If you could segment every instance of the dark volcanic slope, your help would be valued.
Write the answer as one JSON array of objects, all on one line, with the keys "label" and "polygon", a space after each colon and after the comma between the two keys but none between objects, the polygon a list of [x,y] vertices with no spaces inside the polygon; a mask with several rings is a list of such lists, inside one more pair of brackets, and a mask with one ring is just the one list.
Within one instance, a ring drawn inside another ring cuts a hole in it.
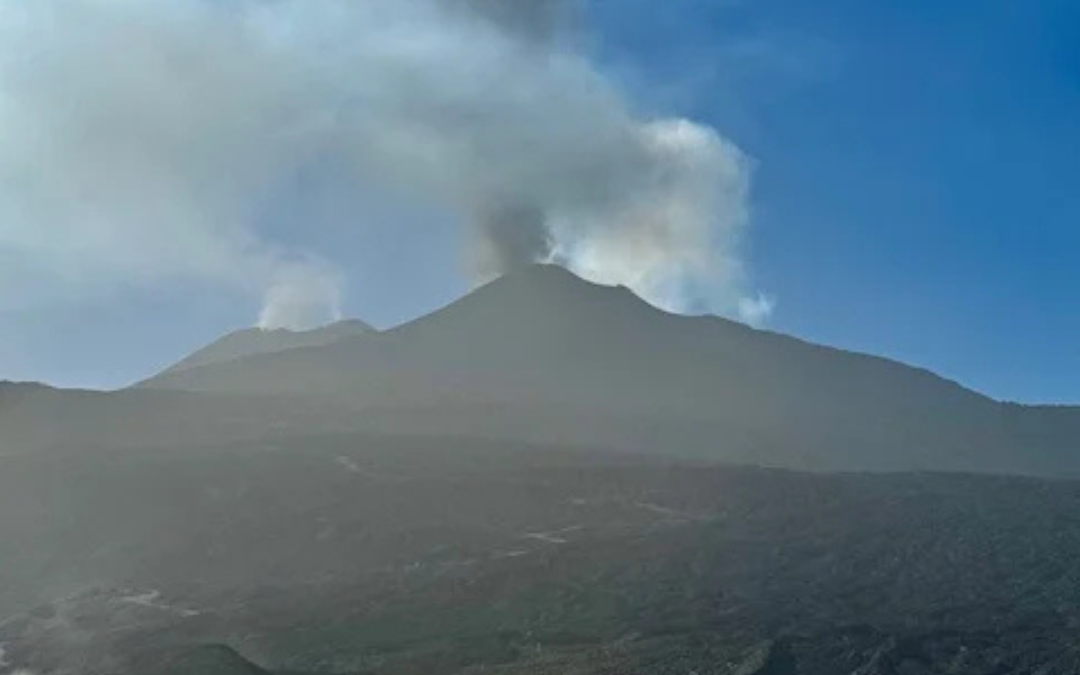
[{"label": "dark volcanic slope", "polygon": [[0,460],[0,618],[0,639],[8,666],[61,675],[94,672],[128,675],[284,672],[412,674],[656,673],[865,673],[1047,674],[1077,672],[1080,617],[1080,486],[1076,483],[945,475],[831,476],[665,463],[649,459],[480,443],[340,437],[308,439],[273,447],[255,443],[177,454],[121,452],[74,455],[41,454]]},{"label": "dark volcanic slope", "polygon": [[353,407],[338,405],[333,401],[242,395],[204,395],[178,391],[154,391],[132,390],[109,392],[60,390],[37,386],[24,386],[7,391],[0,384],[0,457],[57,449],[90,452],[101,448],[184,449],[244,439],[270,439],[318,430],[322,433],[353,430],[362,422]]},{"label": "dark volcanic slope", "polygon": [[713,317],[679,317],[652,309],[625,289],[594,286],[557,267],[538,266],[494,282],[445,309],[399,329],[333,344],[184,371],[151,380],[147,388],[210,392],[322,395],[398,413],[379,418],[387,432],[422,430],[443,435],[465,433],[566,444],[596,445],[676,456],[696,456],[812,469],[955,470],[1080,475],[1080,412],[1073,408],[1041,409],[1000,404],[929,373],[891,361],[821,347]]}]

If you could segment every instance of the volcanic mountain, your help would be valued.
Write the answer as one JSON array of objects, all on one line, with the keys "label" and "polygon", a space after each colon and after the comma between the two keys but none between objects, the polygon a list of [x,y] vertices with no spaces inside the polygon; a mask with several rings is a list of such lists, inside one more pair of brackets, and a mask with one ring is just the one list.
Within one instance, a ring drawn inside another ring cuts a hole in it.
[{"label": "volcanic mountain", "polygon": [[1069,408],[1026,407],[998,402],[924,370],[888,360],[820,346],[712,316],[679,316],[653,308],[625,288],[593,285],[558,267],[540,265],[511,274],[426,317],[391,330],[344,335],[330,343],[200,365],[195,356],[141,385],[142,390],[245,396],[277,395],[358,407],[357,424],[386,433],[473,435],[822,470],[946,470],[1080,474],[1080,411]]}]

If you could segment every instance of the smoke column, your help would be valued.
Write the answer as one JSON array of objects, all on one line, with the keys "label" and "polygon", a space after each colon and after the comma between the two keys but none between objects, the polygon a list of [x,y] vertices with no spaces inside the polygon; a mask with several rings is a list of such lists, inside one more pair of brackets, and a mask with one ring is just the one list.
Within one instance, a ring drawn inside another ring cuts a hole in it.
[{"label": "smoke column", "polygon": [[[749,161],[716,130],[689,120],[643,115],[574,40],[581,27],[572,3],[544,0],[7,0],[0,9],[0,260],[0,309],[27,302],[26,287],[41,295],[70,296],[181,279],[266,296],[262,325],[297,327],[334,318],[340,305],[342,272],[318,252],[284,244],[262,226],[258,216],[280,179],[317,160],[343,169],[351,180],[431,202],[470,223],[462,239],[462,258],[478,282],[536,260],[555,260],[596,281],[625,284],[656,304],[673,310],[702,307],[761,323],[773,306],[752,288],[739,251],[748,223]],[[344,213],[339,227],[363,227],[362,219]],[[305,241],[304,222],[296,222],[290,241]]]}]

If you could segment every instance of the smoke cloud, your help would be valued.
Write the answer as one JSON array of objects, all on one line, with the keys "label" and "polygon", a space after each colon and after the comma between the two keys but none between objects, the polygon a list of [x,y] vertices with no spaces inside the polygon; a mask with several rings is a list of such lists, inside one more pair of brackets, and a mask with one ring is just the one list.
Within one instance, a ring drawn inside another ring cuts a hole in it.
[{"label": "smoke cloud", "polygon": [[[9,0],[0,6],[0,310],[38,295],[109,292],[117,287],[192,280],[265,296],[262,326],[300,328],[338,316],[344,275],[319,254],[275,241],[259,219],[281,181],[314,161],[345,168],[352,180],[437,204],[471,224],[462,249],[470,274],[480,281],[533,261],[557,261],[600,283],[623,283],[658,305],[677,310],[700,306],[760,323],[773,305],[758,301],[741,262],[740,241],[748,224],[749,161],[714,129],[684,119],[643,116],[587,55],[570,47],[571,4],[553,0],[161,0]],[[290,241],[304,241],[304,223],[296,223]],[[346,213],[341,226],[355,226]]]},{"label": "smoke cloud", "polygon": [[309,262],[280,267],[276,278],[265,294],[263,306],[258,322],[258,327],[267,330],[283,329],[300,330],[331,321],[342,320],[341,303],[341,289],[343,284],[337,271],[328,267],[320,270],[318,263]]}]

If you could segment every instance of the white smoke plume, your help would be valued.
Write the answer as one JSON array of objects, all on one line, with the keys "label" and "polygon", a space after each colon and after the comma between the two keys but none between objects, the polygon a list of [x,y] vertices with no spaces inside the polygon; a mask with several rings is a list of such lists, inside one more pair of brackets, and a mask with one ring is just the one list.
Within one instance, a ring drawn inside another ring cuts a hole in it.
[{"label": "white smoke plume", "polygon": [[283,266],[265,295],[263,307],[258,320],[258,327],[267,330],[283,329],[302,330],[330,320],[337,321],[342,318],[341,305],[341,290],[342,284],[339,273],[330,267],[320,271],[316,263]]},{"label": "white smoke plume", "polygon": [[[177,279],[214,284],[267,297],[260,324],[293,327],[334,318],[340,303],[342,275],[314,252],[293,250],[270,237],[258,217],[281,180],[313,160],[344,167],[353,180],[434,202],[472,223],[464,254],[476,279],[490,278],[522,263],[553,259],[596,281],[625,284],[655,303],[677,310],[699,305],[760,322],[772,307],[750,294],[739,251],[747,217],[749,163],[738,149],[710,128],[682,119],[655,119],[638,113],[612,80],[565,38],[571,4],[556,0],[6,0],[0,7],[0,310],[36,294],[95,293]],[[303,242],[302,222],[290,240]]]},{"label": "white smoke plume", "polygon": [[738,317],[746,323],[754,327],[758,327],[766,323],[775,309],[776,301],[774,297],[760,292],[756,297],[746,297],[740,298],[738,306]]}]

